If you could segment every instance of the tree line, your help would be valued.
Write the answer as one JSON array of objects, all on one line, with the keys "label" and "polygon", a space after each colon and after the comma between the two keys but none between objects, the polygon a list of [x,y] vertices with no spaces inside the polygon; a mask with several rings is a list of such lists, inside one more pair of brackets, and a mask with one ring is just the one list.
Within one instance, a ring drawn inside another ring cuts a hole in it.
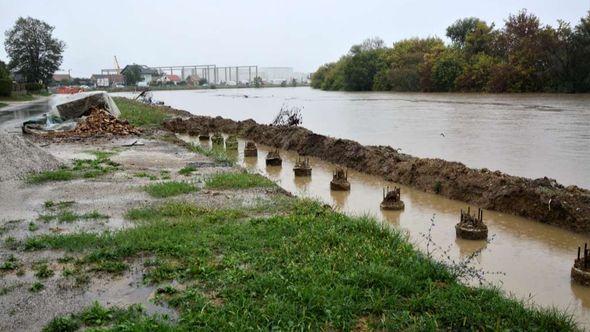
[{"label": "tree line", "polygon": [[436,92],[461,91],[472,92],[590,92],[590,12],[573,27],[568,23],[559,20],[557,27],[541,24],[539,18],[524,10],[507,18],[502,29],[475,17],[460,19],[447,28],[446,35],[452,42],[448,45],[437,37],[405,39],[394,43],[392,47],[386,47],[380,38],[367,39],[360,44],[352,46],[349,52],[337,61],[320,66],[312,76],[311,87],[325,90],[373,91],[413,91]]}]

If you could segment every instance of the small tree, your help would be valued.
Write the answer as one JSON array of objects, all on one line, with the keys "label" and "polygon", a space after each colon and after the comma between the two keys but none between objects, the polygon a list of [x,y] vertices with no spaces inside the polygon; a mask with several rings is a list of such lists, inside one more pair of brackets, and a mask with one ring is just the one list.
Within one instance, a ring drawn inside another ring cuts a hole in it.
[{"label": "small tree", "polygon": [[253,80],[253,85],[255,88],[259,88],[263,85],[262,78],[258,76],[256,76]]},{"label": "small tree", "polygon": [[206,78],[200,78],[198,82],[198,85],[201,86],[207,84],[208,82]]},{"label": "small tree", "polygon": [[132,64],[134,65],[129,65],[125,70],[123,74],[125,78],[125,83],[128,85],[134,85],[141,80],[141,67],[136,64]]},{"label": "small tree", "polygon": [[58,69],[62,62],[63,57],[62,54],[65,47],[65,43],[53,37],[52,34],[54,27],[40,20],[29,17],[25,18],[20,17],[16,22],[13,28],[5,32],[6,37],[5,44],[5,49],[10,59],[9,68],[17,71],[23,74],[27,82],[34,83],[41,81],[47,84],[51,81],[53,73]]}]

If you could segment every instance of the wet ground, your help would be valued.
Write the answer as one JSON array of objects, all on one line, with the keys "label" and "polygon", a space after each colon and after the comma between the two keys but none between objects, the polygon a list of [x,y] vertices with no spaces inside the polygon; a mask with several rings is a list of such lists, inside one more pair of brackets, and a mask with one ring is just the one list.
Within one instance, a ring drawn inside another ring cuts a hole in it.
[{"label": "wet ground", "polygon": [[[0,270],[0,331],[28,331],[39,330],[55,316],[75,312],[95,301],[105,305],[126,305],[140,303],[151,313],[160,313],[175,318],[176,312],[151,301],[157,286],[143,284],[144,261],[151,257],[141,257],[129,263],[131,268],[120,276],[101,273],[89,273],[75,277],[67,276],[65,271],[76,268],[66,258],[68,253],[53,251],[26,252],[18,242],[26,237],[44,234],[65,234],[73,232],[100,232],[134,226],[123,216],[129,209],[156,203],[162,199],[151,198],[143,189],[143,185],[169,179],[193,182],[199,186],[208,175],[233,168],[214,163],[208,158],[191,152],[177,145],[159,140],[141,139],[132,147],[122,146],[130,143],[130,139],[118,139],[110,141],[89,143],[45,144],[43,148],[53,154],[66,165],[71,164],[74,159],[90,159],[95,158],[91,151],[115,152],[109,159],[121,165],[118,170],[95,178],[37,184],[31,184],[18,180],[0,182],[0,263],[7,262],[13,255],[17,260],[20,268]],[[271,195],[266,191],[253,189],[239,192],[204,190],[172,198],[210,207],[240,207]],[[53,202],[55,206],[64,202],[73,213],[82,214],[95,211],[109,218],[88,219],[65,222],[43,220],[43,216],[55,211],[47,202]],[[45,279],[35,277],[35,268],[45,263],[55,274]],[[189,178],[177,172],[190,163],[196,163],[201,166]],[[41,282],[45,287],[37,292],[30,290],[36,282]],[[78,283],[77,277],[89,279],[83,283]]]}]

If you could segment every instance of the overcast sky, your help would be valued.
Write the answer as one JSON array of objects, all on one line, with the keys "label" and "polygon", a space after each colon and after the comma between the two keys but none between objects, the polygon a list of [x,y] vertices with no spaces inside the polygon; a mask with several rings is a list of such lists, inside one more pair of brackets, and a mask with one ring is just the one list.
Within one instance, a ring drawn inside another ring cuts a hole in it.
[{"label": "overcast sky", "polygon": [[[539,16],[543,24],[555,25],[558,18],[575,24],[590,10],[590,0],[427,0],[349,1],[323,0],[267,1],[258,0],[238,1],[155,1],[56,1],[0,0],[0,31],[7,31],[19,16],[29,16],[43,20],[55,27],[55,36],[67,43],[62,69],[71,69],[73,75],[87,77],[103,68],[114,68],[113,56],[117,55],[121,65],[136,63],[154,66],[211,64],[224,65],[291,66],[297,71],[313,71],[320,64],[336,60],[353,45],[368,37],[379,36],[389,45],[396,40],[411,37],[444,36],[446,27],[458,18],[475,16],[501,26],[508,15],[525,8]],[[7,61],[2,35],[1,41],[0,60]]]}]

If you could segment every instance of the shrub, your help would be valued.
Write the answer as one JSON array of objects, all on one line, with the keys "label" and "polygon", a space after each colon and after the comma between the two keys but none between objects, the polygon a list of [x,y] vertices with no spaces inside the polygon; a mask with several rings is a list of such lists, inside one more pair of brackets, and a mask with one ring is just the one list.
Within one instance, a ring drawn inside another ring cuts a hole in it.
[{"label": "shrub", "polygon": [[12,81],[9,79],[0,79],[0,96],[8,97],[11,95],[12,89]]}]

